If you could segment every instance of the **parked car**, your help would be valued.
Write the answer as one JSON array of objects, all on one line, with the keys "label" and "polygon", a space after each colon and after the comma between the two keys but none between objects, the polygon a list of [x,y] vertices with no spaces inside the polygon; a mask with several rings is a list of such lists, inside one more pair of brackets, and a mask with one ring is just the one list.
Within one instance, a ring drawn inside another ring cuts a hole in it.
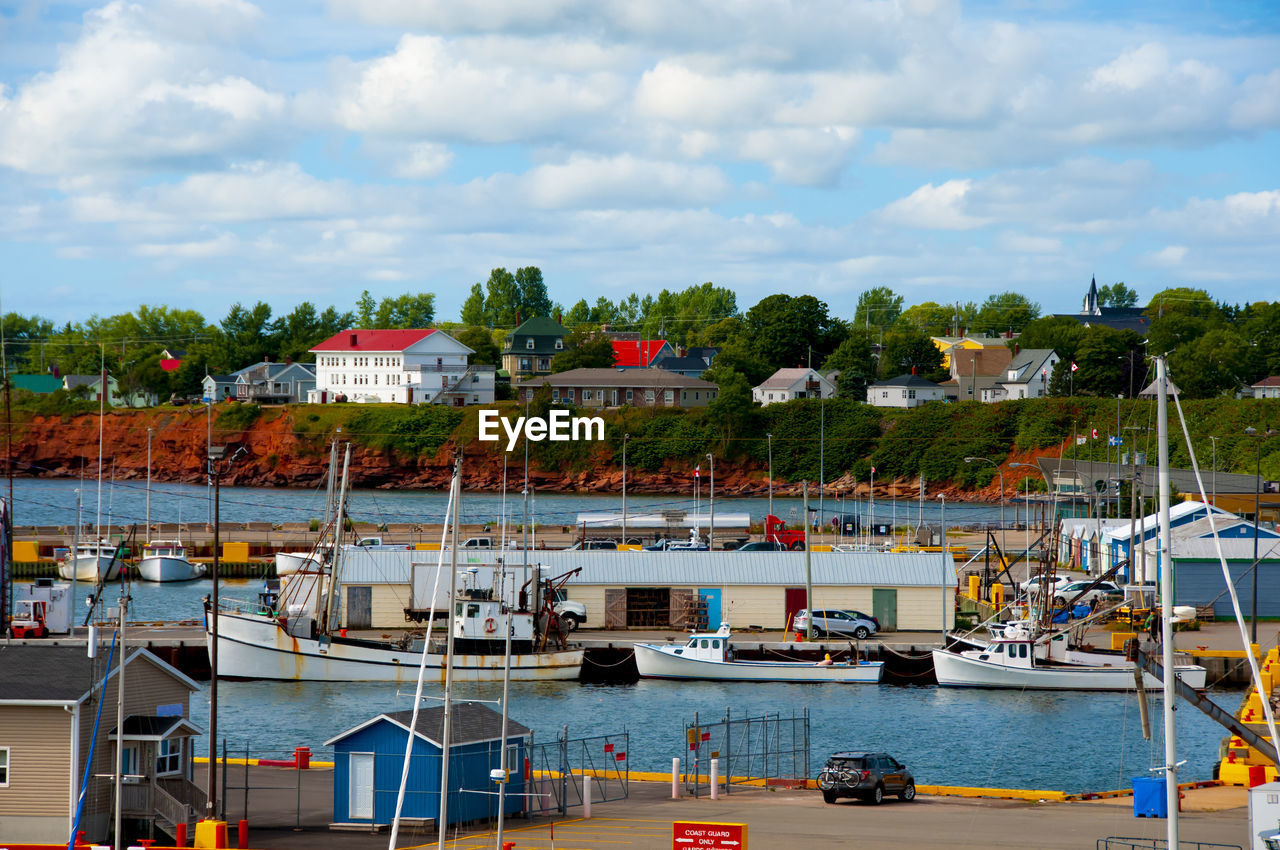
[{"label": "parked car", "polygon": [[[1029,580],[1022,583],[1019,586],[1021,593],[1027,595],[1034,595],[1040,593],[1042,584],[1045,580],[1045,576],[1033,576]],[[1063,588],[1077,579],[1073,577],[1059,575],[1055,577],[1049,586],[1052,593],[1058,593]]]},{"label": "parked car", "polygon": [[[1124,591],[1112,582],[1098,582],[1097,586],[1087,591],[1076,600],[1077,604],[1091,605],[1110,599],[1121,599],[1124,595]],[[1070,582],[1055,592],[1054,599],[1054,605],[1063,605],[1072,600],[1094,582],[1087,579]]]},{"label": "parked car", "polygon": [[[878,632],[880,624],[877,619],[855,610],[844,610],[826,609],[812,611],[813,621],[812,631],[815,636],[824,636],[830,634],[850,636],[860,640]],[[792,628],[796,631],[808,631],[810,612],[806,609],[801,609],[793,621]]]},{"label": "parked car", "polygon": [[826,803],[834,803],[841,797],[861,798],[873,804],[880,804],[886,794],[896,794],[904,801],[909,802],[915,800],[916,792],[914,777],[908,768],[886,753],[851,751],[835,753],[827,761],[818,778],[818,785]]},{"label": "parked car", "polygon": [[742,545],[735,551],[744,552],[757,552],[764,551],[771,552],[787,550],[781,543],[774,541],[752,541]]},{"label": "parked car", "polygon": [[567,547],[565,551],[596,550],[618,550],[618,543],[613,540],[580,540]]}]

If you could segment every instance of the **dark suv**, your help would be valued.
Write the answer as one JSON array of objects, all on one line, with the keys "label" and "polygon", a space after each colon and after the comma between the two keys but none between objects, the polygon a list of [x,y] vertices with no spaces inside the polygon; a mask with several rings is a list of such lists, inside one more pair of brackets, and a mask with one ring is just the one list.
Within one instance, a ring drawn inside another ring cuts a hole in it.
[{"label": "dark suv", "polygon": [[885,794],[896,794],[904,801],[914,801],[916,794],[914,778],[908,769],[886,753],[880,752],[842,752],[831,755],[817,780],[825,802],[834,803],[839,797],[859,797],[875,805],[881,803]]}]

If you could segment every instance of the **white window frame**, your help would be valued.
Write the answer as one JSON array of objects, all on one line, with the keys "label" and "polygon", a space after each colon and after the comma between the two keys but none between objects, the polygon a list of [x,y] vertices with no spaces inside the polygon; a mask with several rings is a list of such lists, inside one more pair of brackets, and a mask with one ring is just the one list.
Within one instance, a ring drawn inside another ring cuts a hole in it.
[{"label": "white window frame", "polygon": [[556,338],[554,348],[557,350],[563,350],[564,348],[563,340],[559,338]]},{"label": "white window frame", "polygon": [[0,749],[0,788],[6,788],[10,786],[11,764],[11,748],[3,745]]},{"label": "white window frame", "polygon": [[526,341],[526,350],[533,350],[535,347],[535,343],[534,339],[530,337]]},{"label": "white window frame", "polygon": [[[162,739],[157,745],[155,759],[155,777],[178,775],[182,773],[183,760],[185,749],[184,738]],[[167,761],[174,765],[171,769],[162,768],[162,764]],[[176,750],[171,749],[176,746]]]}]

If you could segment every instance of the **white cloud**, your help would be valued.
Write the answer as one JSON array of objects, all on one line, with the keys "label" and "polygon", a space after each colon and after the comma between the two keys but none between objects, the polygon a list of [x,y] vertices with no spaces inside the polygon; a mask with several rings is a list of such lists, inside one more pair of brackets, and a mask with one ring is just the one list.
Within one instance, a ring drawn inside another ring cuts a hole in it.
[{"label": "white cloud", "polygon": [[453,162],[454,156],[447,146],[430,143],[423,143],[411,146],[405,155],[399,159],[393,167],[393,173],[401,177],[423,179],[434,178],[445,172]]},{"label": "white cloud", "polygon": [[1038,236],[1015,232],[1003,232],[998,239],[998,243],[1002,249],[1010,253],[1023,254],[1057,254],[1062,252],[1064,247],[1062,239],[1054,237]]},{"label": "white cloud", "polygon": [[285,105],[284,97],[263,88],[243,76],[219,69],[218,51],[207,45],[210,39],[231,36],[257,21],[258,9],[244,2],[210,0],[182,5],[163,3],[148,8],[118,0],[87,14],[80,38],[62,51],[56,69],[36,74],[8,96],[0,93],[0,164],[26,172],[57,175],[172,166],[203,160],[218,161],[259,144]]},{"label": "white cloud", "polygon": [[906,197],[890,203],[879,212],[878,217],[884,223],[896,226],[917,229],[967,230],[984,226],[991,220],[968,215],[965,200],[974,183],[970,179],[947,181],[937,186],[931,183],[920,187]]},{"label": "white cloud", "polygon": [[539,208],[623,208],[657,206],[661,207],[710,204],[723,199],[730,192],[730,184],[719,168],[648,161],[625,155],[606,159],[575,157],[564,163],[537,166],[517,181],[520,194],[533,206]]},{"label": "white cloud", "polygon": [[232,233],[221,233],[216,236],[206,240],[171,243],[140,243],[135,250],[138,255],[145,257],[179,259],[183,260],[204,259],[229,255],[239,247],[239,241]]}]

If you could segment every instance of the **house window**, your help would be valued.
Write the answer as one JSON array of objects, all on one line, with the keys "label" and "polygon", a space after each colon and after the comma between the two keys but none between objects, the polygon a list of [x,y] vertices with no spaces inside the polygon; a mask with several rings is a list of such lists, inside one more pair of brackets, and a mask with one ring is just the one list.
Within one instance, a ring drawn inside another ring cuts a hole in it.
[{"label": "house window", "polygon": [[160,776],[180,773],[182,768],[183,738],[161,740],[157,749],[155,775]]},{"label": "house window", "polygon": [[526,371],[530,370],[530,366],[531,360],[530,358],[519,358],[520,367],[519,365],[520,370]]},{"label": "house window", "polygon": [[6,747],[0,747],[0,788],[8,787],[9,783],[9,776],[10,748]]},{"label": "house window", "polygon": [[558,388],[553,387],[551,393],[553,401],[559,401],[559,392]]},{"label": "house window", "polygon": [[664,393],[664,403],[668,405],[672,404],[674,401],[674,390],[665,390]]},{"label": "house window", "polygon": [[916,397],[916,392],[913,388],[912,390],[908,390],[908,398],[911,399],[915,399]]},{"label": "house window", "polygon": [[564,347],[562,339],[556,338],[554,346],[556,350],[563,350]]},{"label": "house window", "polygon": [[625,392],[625,398],[628,403],[633,402],[633,390],[627,389]]},{"label": "house window", "polygon": [[644,398],[645,398],[645,403],[650,405],[654,404],[655,400],[655,394],[654,390],[646,390]]},{"label": "house window", "polygon": [[535,345],[535,342],[533,338],[528,338],[526,341],[526,348],[530,350],[534,349]]}]

